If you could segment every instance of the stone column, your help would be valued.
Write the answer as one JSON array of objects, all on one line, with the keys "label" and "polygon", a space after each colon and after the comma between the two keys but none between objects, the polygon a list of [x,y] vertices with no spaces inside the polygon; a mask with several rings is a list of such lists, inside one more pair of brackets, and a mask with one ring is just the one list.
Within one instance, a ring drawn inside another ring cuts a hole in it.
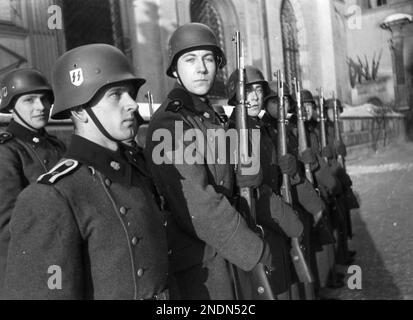
[{"label": "stone column", "polygon": [[395,91],[395,104],[398,111],[404,112],[409,111],[409,85],[407,79],[405,64],[404,49],[404,38],[405,40],[404,28],[406,24],[411,23],[403,19],[394,21],[386,22],[381,25],[382,28],[390,31],[391,37],[389,41],[390,49],[392,54],[393,66],[394,89]]}]

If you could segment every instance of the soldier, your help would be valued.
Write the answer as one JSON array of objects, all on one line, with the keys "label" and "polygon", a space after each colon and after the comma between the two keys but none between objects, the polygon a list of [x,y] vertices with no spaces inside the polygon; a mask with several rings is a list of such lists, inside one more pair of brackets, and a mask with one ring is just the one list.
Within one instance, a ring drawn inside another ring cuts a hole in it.
[{"label": "soldier", "polygon": [[[316,113],[318,109],[314,98],[310,91],[306,90],[301,90],[302,100],[306,122],[306,127],[308,134],[311,147],[313,151],[317,156],[320,167],[315,173],[315,182],[319,190],[322,197],[327,204],[328,212],[326,216],[329,226],[335,230],[340,230],[341,211],[336,204],[340,204],[336,200],[342,192],[342,185],[334,173],[329,164],[332,157],[333,153],[332,148],[328,146],[324,148],[321,147],[321,136]],[[343,254],[342,245],[339,244],[342,237],[339,231],[336,236],[337,244],[337,249],[334,253],[329,244],[325,251],[327,251],[331,269],[330,278],[328,283],[328,287],[333,288],[338,288],[344,285],[342,279],[344,275],[340,273],[336,272],[335,263],[346,264],[348,260]],[[327,163],[325,159],[330,159]]]},{"label": "soldier", "polygon": [[[296,160],[290,155],[284,156],[278,159],[276,146],[273,141],[273,128],[260,118],[263,107],[264,98],[269,92],[268,82],[264,78],[260,70],[252,66],[246,66],[245,71],[246,99],[249,129],[259,129],[261,134],[260,141],[260,160],[263,176],[263,180],[259,188],[258,204],[262,202],[272,203],[271,212],[257,209],[257,219],[258,223],[266,228],[267,232],[272,234],[272,255],[278,258],[274,258],[276,271],[272,277],[274,283],[275,291],[279,300],[290,298],[290,288],[295,280],[289,253],[290,249],[289,238],[298,237],[302,235],[303,226],[298,217],[290,205],[284,202],[280,195],[281,173],[294,174],[296,171]],[[228,81],[227,90],[229,99],[228,105],[236,106],[236,88],[238,81],[238,70],[235,70],[231,75]],[[231,117],[231,126],[235,128],[235,110]]]},{"label": "soldier", "polygon": [[48,124],[50,110],[53,99],[53,92],[45,77],[37,70],[28,68],[12,70],[3,77],[0,83],[0,112],[12,114],[12,119],[5,132],[0,134],[0,200],[0,297],[1,295],[6,265],[8,244],[10,239],[9,228],[9,222],[17,197],[24,188],[35,181],[41,175],[45,173],[55,165],[65,151],[65,145],[55,137],[48,134],[44,128]]},{"label": "soldier", "polygon": [[[359,208],[358,202],[353,192],[352,187],[353,183],[345,168],[340,165],[338,161],[338,156],[340,156],[344,159],[346,157],[347,153],[345,144],[342,142],[341,137],[336,137],[334,125],[334,105],[336,102],[338,114],[343,113],[343,107],[341,101],[338,99],[328,99],[325,104],[327,111],[327,119],[326,123],[327,139],[328,144],[332,150],[333,155],[330,160],[330,166],[333,173],[341,183],[342,187],[342,193],[340,196],[340,201],[345,217],[345,221],[344,221],[346,230],[345,235],[346,238],[351,239],[353,235],[352,232],[351,209],[355,209]],[[347,253],[347,264],[352,263],[356,253],[355,251],[346,249]]]},{"label": "soldier", "polygon": [[18,299],[167,299],[166,289],[168,266],[166,236],[163,217],[154,198],[153,187],[143,164],[142,154],[123,149],[121,142],[130,140],[136,134],[135,113],[138,109],[135,99],[144,79],[136,77],[126,57],[115,47],[104,44],[93,44],[79,47],[67,52],[56,61],[53,73],[53,83],[56,99],[52,113],[53,119],[65,119],[71,117],[75,127],[69,148],[63,159],[51,170],[42,176],[19,196],[11,222],[11,235],[5,284],[6,298]]},{"label": "soldier", "polygon": [[[207,137],[209,132],[221,131],[224,135],[228,130],[228,124],[214,111],[207,98],[215,80],[219,68],[225,67],[226,61],[225,54],[218,45],[216,38],[211,29],[205,25],[197,23],[189,23],[178,28],[169,40],[169,63],[166,74],[176,80],[176,85],[156,112],[149,126],[145,152],[158,190],[165,199],[171,213],[168,219],[167,229],[170,252],[170,266],[176,290],[171,290],[171,299],[235,299],[232,264],[245,271],[253,270],[260,262],[272,269],[272,260],[268,243],[251,230],[242,216],[234,207],[234,176],[233,165],[229,162],[230,149],[225,147],[224,160],[217,152],[207,159],[208,150],[217,147],[212,136]],[[239,176],[242,186],[251,187],[259,185],[259,175]],[[193,145],[192,141],[187,141],[188,137],[195,135],[196,151],[192,149]],[[188,157],[195,153],[199,161],[187,161]],[[185,151],[186,158],[180,156],[181,151]]]},{"label": "soldier", "polygon": [[[318,241],[314,241],[321,234],[325,234],[324,226],[322,223],[322,216],[325,209],[325,205],[316,192],[314,188],[305,177],[304,168],[304,163],[309,163],[313,167],[317,166],[315,158],[312,152],[308,149],[300,153],[298,151],[298,146],[297,129],[294,121],[295,115],[293,114],[290,118],[287,128],[287,144],[288,152],[294,156],[297,162],[297,169],[295,173],[290,174],[291,180],[293,204],[294,209],[299,213],[299,216],[304,226],[303,245],[305,257],[311,268],[316,281],[315,289],[318,293],[318,269],[316,261],[316,252],[320,250]],[[272,131],[274,144],[278,144],[278,134],[277,130],[278,110],[279,101],[277,93],[271,90],[268,95],[264,98],[264,105],[266,113],[263,117],[264,122],[268,124]],[[284,102],[286,103],[285,109],[295,113],[295,101],[289,92],[287,87],[283,86],[286,89]]]}]

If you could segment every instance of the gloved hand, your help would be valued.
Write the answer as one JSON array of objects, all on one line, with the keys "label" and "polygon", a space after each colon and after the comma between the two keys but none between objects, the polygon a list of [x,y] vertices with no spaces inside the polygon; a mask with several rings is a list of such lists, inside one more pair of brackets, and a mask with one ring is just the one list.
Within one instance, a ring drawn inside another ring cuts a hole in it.
[{"label": "gloved hand", "polygon": [[325,158],[330,159],[334,157],[334,152],[331,146],[327,145],[329,146],[324,147],[322,150],[321,154],[323,158]]},{"label": "gloved hand", "polygon": [[336,146],[335,146],[336,148],[336,152],[337,154],[343,156],[341,157],[346,157],[347,155],[346,146],[341,142],[337,142]]},{"label": "gloved hand", "polygon": [[278,164],[283,174],[288,174],[288,176],[293,177],[297,172],[297,163],[296,158],[292,155],[287,153],[286,155],[282,156],[280,156]]},{"label": "gloved hand", "polygon": [[[262,183],[263,178],[261,166],[259,166],[259,170],[258,173],[254,174],[242,174],[245,172],[239,169],[238,169],[236,173],[236,177],[237,185],[238,187],[242,188],[246,187],[255,188],[259,187]],[[247,170],[246,173],[250,173],[248,171],[254,172],[252,171],[254,170]]]},{"label": "gloved hand", "polygon": [[264,265],[270,270],[274,269],[273,268],[272,260],[272,256],[269,244],[264,239],[263,244],[264,242],[263,250],[261,256],[261,257],[258,263],[262,263]]},{"label": "gloved hand", "polygon": [[300,152],[299,159],[300,161],[305,164],[310,164],[310,165],[317,161],[317,160],[313,152],[310,148],[306,148],[301,154]]},{"label": "gloved hand", "polygon": [[298,201],[301,206],[308,212],[313,215],[314,219],[318,217],[319,213],[325,211],[325,205],[324,203],[316,191],[311,183],[304,179],[304,182],[299,184],[295,186],[297,193]]},{"label": "gloved hand", "polygon": [[327,164],[326,164],[324,160],[320,160],[320,168],[319,170],[315,172],[315,176],[318,183],[318,185],[320,185],[327,190],[327,192],[331,195],[337,195],[340,191],[339,181],[335,178]]},{"label": "gloved hand", "polygon": [[271,220],[272,223],[276,223],[288,237],[300,237],[303,231],[303,225],[299,219],[298,216],[291,206],[286,203],[281,197],[272,192],[273,191],[269,188],[260,188],[260,195],[256,202],[257,219],[258,223],[262,223],[270,228],[271,227],[267,220]]}]

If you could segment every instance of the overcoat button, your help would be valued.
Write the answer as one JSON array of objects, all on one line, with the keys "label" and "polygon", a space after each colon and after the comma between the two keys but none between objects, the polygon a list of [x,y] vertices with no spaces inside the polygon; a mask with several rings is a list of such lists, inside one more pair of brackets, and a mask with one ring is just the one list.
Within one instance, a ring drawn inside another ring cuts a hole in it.
[{"label": "overcoat button", "polygon": [[70,160],[68,161],[66,161],[65,165],[68,167],[70,167],[74,165],[74,161]]},{"label": "overcoat button", "polygon": [[138,277],[142,277],[144,272],[144,271],[141,267],[139,270],[138,268],[137,275]]},{"label": "overcoat button", "polygon": [[110,165],[114,170],[119,171],[120,169],[120,164],[118,162],[114,161],[113,160],[110,164]]},{"label": "overcoat button", "polygon": [[132,245],[136,246],[137,242],[138,244],[138,239],[135,237],[133,237],[132,240]]},{"label": "overcoat button", "polygon": [[125,215],[127,211],[125,207],[122,206],[122,208],[121,206],[119,210],[122,215]]},{"label": "overcoat button", "polygon": [[111,180],[107,178],[105,180],[105,185],[109,187],[111,184]]}]

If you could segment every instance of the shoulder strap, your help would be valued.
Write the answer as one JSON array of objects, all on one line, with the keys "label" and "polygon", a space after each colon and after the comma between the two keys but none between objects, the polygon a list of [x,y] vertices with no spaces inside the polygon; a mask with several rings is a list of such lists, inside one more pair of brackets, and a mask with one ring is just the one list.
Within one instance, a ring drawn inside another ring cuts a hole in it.
[{"label": "shoulder strap", "polygon": [[49,185],[55,184],[58,181],[64,177],[69,175],[73,173],[80,165],[78,161],[71,159],[65,159],[52,168],[50,171],[45,174],[41,175],[37,180],[38,183]]}]

